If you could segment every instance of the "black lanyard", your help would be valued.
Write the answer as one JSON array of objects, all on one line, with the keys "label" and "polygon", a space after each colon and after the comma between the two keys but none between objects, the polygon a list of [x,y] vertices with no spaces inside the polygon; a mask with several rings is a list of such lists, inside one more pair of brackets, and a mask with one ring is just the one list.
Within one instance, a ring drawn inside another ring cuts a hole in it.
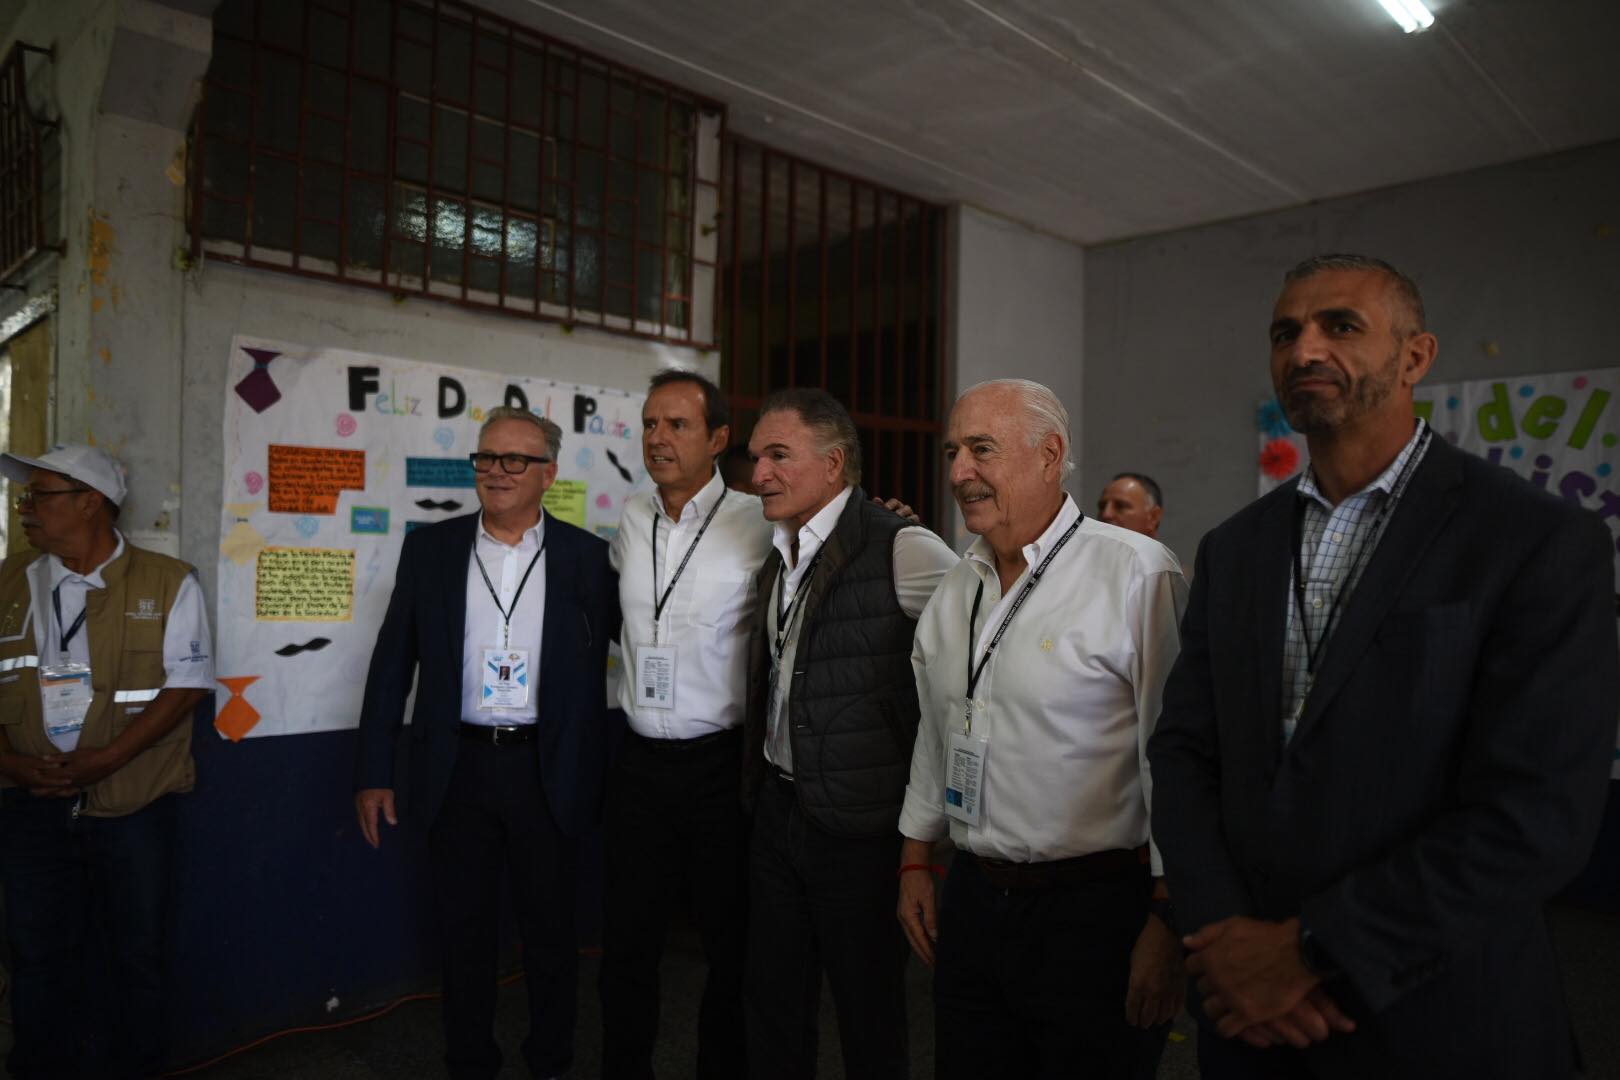
[{"label": "black lanyard", "polygon": [[510,621],[526,584],[532,571],[544,553],[548,537],[543,536],[539,548],[527,568],[512,599],[510,607],[503,607],[498,594],[476,550],[476,540],[474,548],[475,560],[491,597],[503,618],[503,648],[509,647],[510,643],[509,637]]},{"label": "black lanyard", "polygon": [[715,516],[729,489],[722,488],[720,495],[704,520],[695,538],[686,550],[685,554],[665,588],[661,599],[658,595],[656,583],[657,575],[657,543],[659,511],[655,506],[653,514],[651,550],[654,605],[653,640],[652,644],[656,647],[658,643],[658,628],[662,613],[666,606],[682,573]]},{"label": "black lanyard", "polygon": [[[70,643],[85,623],[87,615],[87,604],[81,611],[71,626],[61,633],[60,642],[60,658],[66,661]],[[63,620],[60,593],[63,582],[59,582],[53,589],[53,604],[57,627],[60,632],[63,625]]]},{"label": "black lanyard", "polygon": [[1424,433],[1398,474],[1387,497],[1381,504],[1353,562],[1336,589],[1320,637],[1313,643],[1306,614],[1302,556],[1303,542],[1303,522],[1306,509],[1306,497],[1300,497],[1296,505],[1293,532],[1293,546],[1294,596],[1301,635],[1306,646],[1307,696],[1316,671],[1317,661],[1332,632],[1340,605],[1364,563],[1379,540],[1385,519],[1406,486],[1412,470],[1421,458],[1432,434],[1432,429],[1425,428]]},{"label": "black lanyard", "polygon": [[786,572],[780,574],[777,579],[778,595],[775,606],[779,616],[774,645],[774,659],[779,662],[785,647],[786,640],[796,611],[800,608],[801,602],[808,592],[821,556],[825,550],[824,546],[819,549],[809,565],[792,601],[784,614],[780,609],[780,595],[785,589]]},{"label": "black lanyard", "polygon": [[1038,567],[1034,568],[987,647],[976,668],[971,660],[976,641],[976,622],[984,591],[984,584],[981,578],[977,589],[970,619],[967,661],[967,713],[965,727],[970,733],[973,695],[985,668],[1011,623],[1054,559],[1085,520],[1083,512],[1060,537]]}]

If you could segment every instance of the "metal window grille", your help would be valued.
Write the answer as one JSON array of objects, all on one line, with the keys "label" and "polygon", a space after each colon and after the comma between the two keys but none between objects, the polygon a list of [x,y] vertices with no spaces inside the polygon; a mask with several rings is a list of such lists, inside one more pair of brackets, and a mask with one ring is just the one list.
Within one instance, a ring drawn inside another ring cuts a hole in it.
[{"label": "metal window grille", "polygon": [[47,243],[47,224],[52,215],[46,184],[47,136],[54,133],[58,124],[37,117],[29,105],[27,59],[29,55],[50,56],[50,50],[16,42],[0,64],[0,282],[9,282],[37,255],[46,250],[60,250],[60,246]]},{"label": "metal window grille", "polygon": [[942,526],[945,509],[941,460],[945,383],[944,208],[813,164],[746,139],[728,136],[725,157],[726,213],[723,232],[725,314],[722,384],[734,406],[736,436],[746,440],[765,394],[785,386],[811,386],[824,388],[845,403],[862,437],[863,485],[871,494],[905,498],[929,525]]},{"label": "metal window grille", "polygon": [[713,343],[722,106],[456,0],[224,0],[214,14],[214,50],[192,138],[192,253],[551,321],[697,345]]}]

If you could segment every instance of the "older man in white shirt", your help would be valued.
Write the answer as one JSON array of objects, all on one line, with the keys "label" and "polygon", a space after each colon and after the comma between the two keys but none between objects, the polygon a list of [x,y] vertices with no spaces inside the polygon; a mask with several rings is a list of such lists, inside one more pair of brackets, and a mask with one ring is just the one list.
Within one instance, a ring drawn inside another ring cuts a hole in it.
[{"label": "older man in white shirt", "polygon": [[[1148,846],[1150,782],[1145,755],[1165,680],[1178,652],[1177,626],[1187,588],[1174,556],[1153,539],[1086,518],[1061,488],[1071,464],[1067,414],[1050,389],[1024,380],[996,380],[967,390],[952,411],[945,447],[953,490],[975,542],[960,565],[947,575],[918,624],[913,659],[922,713],[902,815],[899,918],[918,957],[935,966],[936,1058],[940,1076],[1131,1076],[1138,1028],[1160,1024],[1178,1010],[1183,990],[1180,950],[1162,902],[1150,913],[1150,895],[1163,871]],[[944,886],[943,918],[936,918],[931,850],[948,832],[958,852]]]},{"label": "older man in white shirt", "polygon": [[757,601],[754,577],[771,550],[772,531],[755,496],[727,488],[714,462],[729,443],[729,412],[724,394],[699,373],[673,368],[654,375],[643,411],[643,456],[655,489],[627,499],[609,557],[619,576],[624,671],[619,699],[631,729],[609,779],[604,955],[601,985],[603,1012],[603,1076],[609,1080],[650,1079],[659,1014],[659,968],[671,900],[687,900],[702,938],[709,969],[699,1014],[697,1076],[706,1079],[739,1077],[743,1068],[744,830],[739,791],[748,636]]}]

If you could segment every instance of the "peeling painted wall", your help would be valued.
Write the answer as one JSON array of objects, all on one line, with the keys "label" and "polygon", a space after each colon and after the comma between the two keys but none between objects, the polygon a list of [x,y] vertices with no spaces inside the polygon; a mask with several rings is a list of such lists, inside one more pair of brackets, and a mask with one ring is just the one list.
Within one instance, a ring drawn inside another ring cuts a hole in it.
[{"label": "peeling painted wall", "polygon": [[1083,487],[1093,500],[1108,476],[1125,469],[1147,471],[1164,486],[1167,508],[1162,537],[1190,564],[1202,534],[1256,496],[1255,405],[1271,392],[1266,331],[1283,272],[1299,260],[1322,251],[1356,251],[1385,258],[1414,278],[1424,292],[1429,323],[1440,339],[1440,354],[1430,379],[1449,381],[1620,365],[1608,314],[1620,308],[1620,143],[1610,143],[1286,211],[1086,250],[1086,348]]}]

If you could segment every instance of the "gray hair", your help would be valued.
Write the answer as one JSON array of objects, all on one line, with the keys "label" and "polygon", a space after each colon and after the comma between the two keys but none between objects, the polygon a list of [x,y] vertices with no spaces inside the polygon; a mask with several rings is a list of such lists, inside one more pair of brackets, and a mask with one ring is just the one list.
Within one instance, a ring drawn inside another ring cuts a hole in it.
[{"label": "gray hair", "polygon": [[519,420],[528,422],[536,426],[545,437],[552,462],[558,461],[563,434],[561,427],[548,418],[542,417],[525,408],[502,405],[491,409],[487,412],[479,433],[480,442],[488,429],[495,423],[508,420]]},{"label": "gray hair", "polygon": [[848,412],[839,400],[824,390],[813,388],[788,388],[772,392],[760,406],[759,417],[778,411],[793,411],[815,435],[821,453],[826,454],[837,448],[843,452],[842,477],[846,484],[853,486],[860,484],[862,469],[862,454],[858,431]]},{"label": "gray hair", "polygon": [[1050,434],[1056,434],[1060,437],[1062,460],[1062,477],[1066,479],[1075,469],[1071,451],[1072,443],[1069,416],[1062,402],[1050,388],[1032,380],[1016,378],[986,380],[970,387],[958,396],[957,402],[980,389],[1000,388],[1012,391],[1018,400],[1029,426],[1029,446],[1036,447]]},{"label": "gray hair", "polygon": [[1403,339],[1412,334],[1424,332],[1426,315],[1421,292],[1413,280],[1384,260],[1369,256],[1351,253],[1327,253],[1310,257],[1293,266],[1284,276],[1284,284],[1288,285],[1323,271],[1365,271],[1377,273],[1384,277],[1394,292],[1398,307],[1404,307],[1411,324],[1406,327],[1395,326],[1396,334]]}]

